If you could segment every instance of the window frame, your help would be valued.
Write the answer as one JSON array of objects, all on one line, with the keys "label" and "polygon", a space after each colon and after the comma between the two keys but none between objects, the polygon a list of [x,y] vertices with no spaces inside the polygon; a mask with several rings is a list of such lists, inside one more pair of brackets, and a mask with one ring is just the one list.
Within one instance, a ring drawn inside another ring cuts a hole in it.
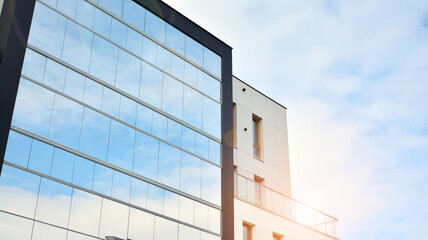
[{"label": "window frame", "polygon": [[[253,114],[252,119],[253,140],[253,156],[258,159],[262,159],[261,155],[261,118]],[[256,130],[254,126],[254,125],[256,122]],[[257,142],[255,143],[254,141],[256,138]]]},{"label": "window frame", "polygon": [[246,229],[248,229],[249,239],[245,239],[243,238],[243,240],[253,240],[253,227],[255,226],[247,222],[243,222],[243,237],[244,237],[245,228]]}]

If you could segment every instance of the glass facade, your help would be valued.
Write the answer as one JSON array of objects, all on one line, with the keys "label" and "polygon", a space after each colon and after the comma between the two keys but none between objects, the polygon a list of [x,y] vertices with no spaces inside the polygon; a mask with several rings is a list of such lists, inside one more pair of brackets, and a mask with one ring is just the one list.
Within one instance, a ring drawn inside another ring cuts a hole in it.
[{"label": "glass facade", "polygon": [[124,239],[151,239],[210,240],[221,239],[221,143],[222,65],[221,57],[131,0],[41,0],[36,3],[9,136],[0,183],[0,239],[34,240],[41,239],[69,240],[80,239],[104,239],[107,235]]}]

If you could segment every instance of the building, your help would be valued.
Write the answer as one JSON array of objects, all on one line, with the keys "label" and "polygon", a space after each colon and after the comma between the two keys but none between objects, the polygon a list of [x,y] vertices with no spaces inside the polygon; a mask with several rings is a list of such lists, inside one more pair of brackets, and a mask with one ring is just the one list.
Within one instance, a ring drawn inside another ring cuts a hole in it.
[{"label": "building", "polygon": [[[269,121],[285,133],[280,136],[287,147],[285,109],[260,95],[261,100],[268,103],[262,106],[278,109],[279,116],[257,111],[256,103],[245,112],[247,95],[258,96],[255,90],[236,79],[232,81],[232,48],[161,1],[157,0],[4,0],[0,21],[0,143],[0,239],[28,240],[47,239],[63,240],[92,239],[168,239],[191,240],[239,239],[243,236],[264,239],[268,231],[279,239],[306,237],[313,239],[330,239],[318,228],[323,222],[298,224],[296,203],[291,197],[288,163],[288,150],[272,149],[279,144],[270,146]],[[278,221],[278,225],[268,228],[251,217],[268,215],[264,219]],[[279,193],[280,205],[274,197],[271,210],[268,206],[267,192],[272,196]],[[252,145],[249,134],[253,132],[251,122],[259,130]],[[257,215],[246,215],[243,208],[253,211]],[[259,161],[262,172],[255,168],[255,161]],[[247,131],[240,131],[248,123]],[[246,158],[252,163],[247,167]],[[242,181],[246,186],[243,194]]]}]

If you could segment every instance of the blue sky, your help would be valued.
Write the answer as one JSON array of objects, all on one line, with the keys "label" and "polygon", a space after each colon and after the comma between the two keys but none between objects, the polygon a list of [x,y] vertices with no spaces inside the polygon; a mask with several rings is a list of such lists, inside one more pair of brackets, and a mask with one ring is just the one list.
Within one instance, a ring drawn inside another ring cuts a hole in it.
[{"label": "blue sky", "polygon": [[341,240],[371,239],[375,240],[388,239],[426,239],[428,232],[428,131],[428,2],[424,0],[349,0],[343,1],[299,0],[226,0],[208,1],[186,0],[164,0],[169,4],[233,47],[234,74],[256,88],[288,107],[288,119],[293,193],[295,198],[339,218],[339,232]]}]

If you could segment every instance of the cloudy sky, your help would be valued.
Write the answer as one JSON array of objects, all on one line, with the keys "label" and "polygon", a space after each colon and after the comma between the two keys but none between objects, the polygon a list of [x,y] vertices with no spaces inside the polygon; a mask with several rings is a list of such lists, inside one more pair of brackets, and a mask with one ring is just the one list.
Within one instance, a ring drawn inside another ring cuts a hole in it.
[{"label": "cloudy sky", "polygon": [[418,0],[232,0],[201,1],[197,0],[164,0],[169,4],[233,47],[234,75],[270,96],[288,108],[289,134],[293,193],[295,198],[339,218],[339,238],[346,240],[368,239],[379,240],[425,239],[428,235],[428,42],[428,0]]}]

